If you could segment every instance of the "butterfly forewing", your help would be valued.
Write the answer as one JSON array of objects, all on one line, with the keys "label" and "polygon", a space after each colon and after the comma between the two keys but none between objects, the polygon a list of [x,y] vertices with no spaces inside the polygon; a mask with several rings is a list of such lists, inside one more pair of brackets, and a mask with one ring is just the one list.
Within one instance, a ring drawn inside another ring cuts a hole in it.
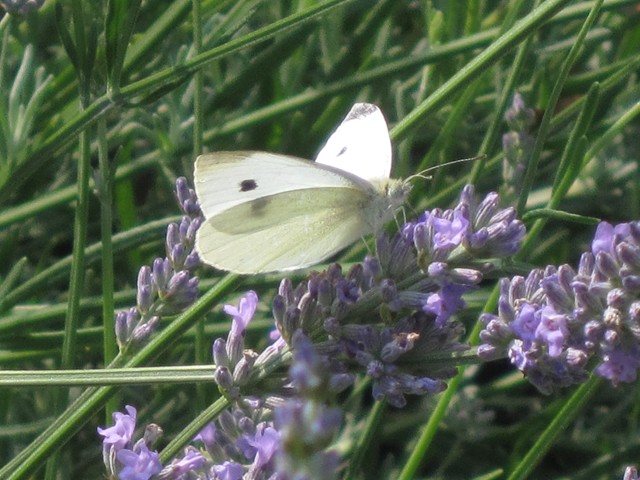
[{"label": "butterfly forewing", "polygon": [[382,113],[377,106],[369,103],[355,103],[344,120],[330,137],[316,157],[316,162],[338,168],[367,180],[389,178],[392,162],[392,150],[386,122]]},{"label": "butterfly forewing", "polygon": [[368,182],[346,172],[338,172],[330,166],[317,165],[309,161],[293,157],[262,152],[240,151],[236,152],[218,152],[202,155],[196,160],[194,177],[197,196],[204,215],[208,219],[234,206],[260,198],[285,192],[313,188],[349,188],[372,189]]}]

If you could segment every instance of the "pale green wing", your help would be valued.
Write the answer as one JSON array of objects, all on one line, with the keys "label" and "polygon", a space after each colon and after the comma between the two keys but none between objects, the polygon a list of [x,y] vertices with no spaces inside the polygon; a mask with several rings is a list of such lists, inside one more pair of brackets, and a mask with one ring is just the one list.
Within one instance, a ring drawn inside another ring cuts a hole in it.
[{"label": "pale green wing", "polygon": [[369,191],[373,189],[370,183],[354,175],[332,167],[293,157],[262,152],[245,151],[219,152],[202,155],[196,159],[194,172],[195,188],[202,211],[207,219],[240,204],[264,197],[294,190],[323,187],[358,189]]},{"label": "pale green wing", "polygon": [[307,190],[291,191],[256,199],[228,209],[206,220],[197,232],[196,248],[203,261],[217,268],[247,274],[298,269],[319,263],[370,232],[370,226],[365,220],[364,211],[371,200],[369,193],[357,188],[312,188]]}]

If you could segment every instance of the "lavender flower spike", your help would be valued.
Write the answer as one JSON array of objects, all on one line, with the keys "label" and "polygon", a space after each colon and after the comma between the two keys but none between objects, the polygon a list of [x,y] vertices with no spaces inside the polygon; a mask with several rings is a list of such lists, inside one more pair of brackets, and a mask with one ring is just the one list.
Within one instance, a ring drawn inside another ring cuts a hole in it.
[{"label": "lavender flower spike", "polygon": [[146,341],[159,325],[161,316],[174,315],[183,311],[197,299],[199,279],[191,273],[199,264],[199,258],[194,249],[196,231],[202,223],[201,213],[194,191],[188,187],[187,180],[181,177],[176,180],[176,196],[185,215],[179,224],[169,224],[167,229],[165,249],[167,257],[163,258],[156,258],[151,266],[142,266],[139,272],[137,285],[136,308],[116,314],[116,336],[121,352],[131,346],[138,346]]},{"label": "lavender flower spike", "polygon": [[635,382],[640,363],[640,255],[640,221],[614,226],[602,221],[597,227],[591,251],[583,254],[577,272],[566,265],[532,271],[527,278],[515,277],[502,283],[498,315],[484,315],[481,320],[486,324],[480,335],[482,342],[477,353],[482,358],[489,359],[504,355],[542,392],[550,393],[556,389],[583,382],[590,375],[585,366],[592,359],[596,366],[595,373],[610,380],[613,384]]},{"label": "lavender flower spike", "polygon": [[327,480],[337,478],[337,474],[339,458],[336,452],[325,450],[335,435],[342,421],[342,412],[338,409],[325,406],[326,395],[330,392],[326,387],[330,379],[322,357],[317,354],[311,341],[299,330],[293,335],[294,358],[290,371],[290,376],[300,398],[287,400],[284,404],[274,410],[275,424],[277,428],[278,449],[274,450],[276,457],[276,471],[285,478],[309,478]]}]

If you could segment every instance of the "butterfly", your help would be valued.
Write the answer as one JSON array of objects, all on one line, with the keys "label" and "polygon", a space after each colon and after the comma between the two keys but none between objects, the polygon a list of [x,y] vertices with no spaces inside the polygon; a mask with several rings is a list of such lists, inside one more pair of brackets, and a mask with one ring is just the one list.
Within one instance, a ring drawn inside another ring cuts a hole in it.
[{"label": "butterfly", "polygon": [[391,146],[387,124],[379,107],[368,103],[356,103],[319,153],[315,162],[285,155],[256,151],[224,151],[205,154],[196,158],[194,174],[196,192],[205,220],[196,233],[196,249],[202,261],[219,269],[242,274],[251,274],[301,269],[321,262],[366,235],[380,230],[406,201],[411,187],[408,182],[389,178],[392,163]]}]

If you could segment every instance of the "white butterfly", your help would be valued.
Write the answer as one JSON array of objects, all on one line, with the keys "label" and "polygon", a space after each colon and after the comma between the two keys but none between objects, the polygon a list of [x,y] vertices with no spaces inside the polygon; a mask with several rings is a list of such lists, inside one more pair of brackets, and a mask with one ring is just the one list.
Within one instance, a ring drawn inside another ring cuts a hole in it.
[{"label": "white butterfly", "polygon": [[216,152],[199,156],[196,160],[194,175],[196,192],[205,220],[196,234],[196,249],[202,261],[219,269],[245,274],[291,270],[303,268],[321,262],[367,234],[380,231],[405,201],[411,188],[407,182],[389,179],[391,164],[391,145],[386,123],[379,107],[366,103],[356,103],[313,162],[285,155],[254,151]]}]

